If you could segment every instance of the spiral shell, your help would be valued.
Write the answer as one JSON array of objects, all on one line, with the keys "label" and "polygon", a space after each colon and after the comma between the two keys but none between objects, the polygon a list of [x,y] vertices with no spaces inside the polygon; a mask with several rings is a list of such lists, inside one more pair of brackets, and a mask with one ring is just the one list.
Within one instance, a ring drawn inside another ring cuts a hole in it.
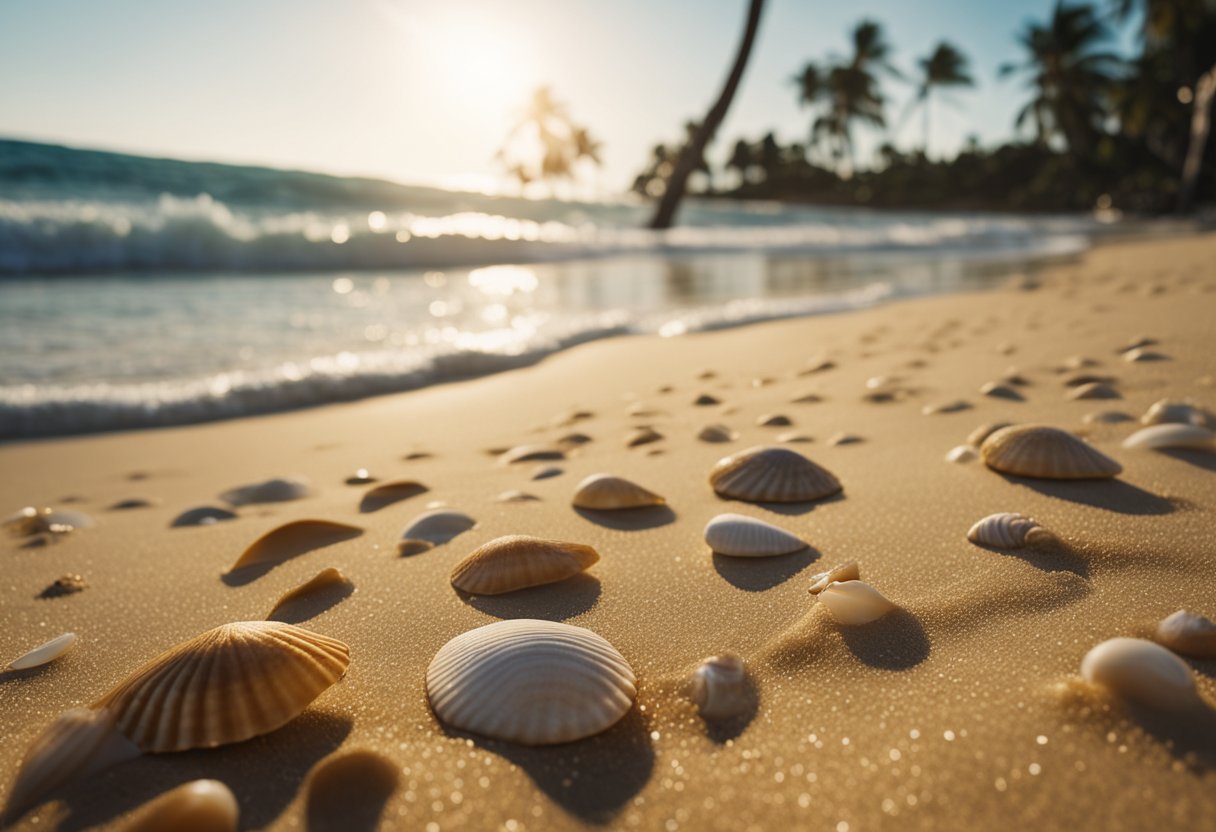
[{"label": "spiral shell", "polygon": [[691,678],[690,695],[703,717],[709,720],[731,719],[747,711],[751,704],[746,678],[746,670],[743,660],[737,655],[726,653],[708,657],[695,670]]},{"label": "spiral shell", "polygon": [[723,458],[716,463],[709,476],[709,481],[715,492],[722,496],[752,502],[798,502],[814,500],[829,496],[842,490],[841,484],[833,474],[800,454],[787,448],[757,446]]},{"label": "spiral shell", "polygon": [[273,478],[263,482],[246,485],[231,489],[220,495],[220,499],[234,506],[261,503],[290,501],[311,496],[314,492],[309,481],[302,477]]},{"label": "spiral shell", "polygon": [[983,460],[990,468],[1014,475],[1052,479],[1111,478],[1122,471],[1121,465],[1072,434],[1056,428],[1038,425],[1019,425],[1000,429],[985,439],[980,449]]},{"label": "spiral shell", "polygon": [[664,498],[629,480],[613,475],[600,473],[588,476],[577,487],[571,503],[576,507],[587,509],[614,510],[659,506],[666,504]]},{"label": "spiral shell", "polygon": [[449,542],[461,534],[476,527],[476,519],[460,511],[439,508],[428,511],[415,518],[406,528],[397,544],[397,552],[402,555],[415,554]]},{"label": "spiral shell", "polygon": [[182,832],[235,832],[238,827],[239,810],[236,798],[225,784],[216,780],[201,779],[184,784],[161,795],[142,808],[130,825],[123,832],[164,832],[168,830],[178,830]]},{"label": "spiral shell", "polygon": [[972,542],[980,545],[1004,549],[1014,549],[1041,542],[1052,540],[1054,536],[1032,519],[1016,512],[1003,512],[990,515],[975,523],[968,531],[967,538]]},{"label": "spiral shell", "polygon": [[827,608],[836,622],[843,625],[851,626],[864,625],[880,618],[895,609],[896,605],[869,584],[859,580],[833,581],[818,594],[819,599]]},{"label": "spiral shell", "polygon": [[495,595],[563,580],[584,571],[599,560],[599,554],[590,546],[521,535],[509,535],[492,540],[472,552],[453,569],[450,582],[457,589],[473,595]]},{"label": "spiral shell", "polygon": [[530,745],[545,745],[574,741],[606,730],[628,713],[636,694],[636,678],[630,665],[608,641],[589,630],[557,622],[525,619],[496,622],[461,634],[440,648],[426,671],[426,691],[437,718],[453,728],[501,740]]},{"label": "spiral shell", "polygon": [[851,561],[834,567],[827,571],[812,576],[808,593],[818,595],[832,583],[837,582],[855,581],[860,579],[860,572],[858,562]]},{"label": "spiral shell", "polygon": [[360,527],[326,520],[302,519],[281,525],[265,533],[249,545],[227,572],[231,573],[247,567],[278,563],[318,548],[359,536],[364,532]]},{"label": "spiral shell", "polygon": [[1179,654],[1202,659],[1216,659],[1216,623],[1201,615],[1184,610],[1179,610],[1162,620],[1156,628],[1155,637],[1158,642]]},{"label": "spiral shell", "polygon": [[1197,449],[1212,450],[1216,445],[1216,434],[1204,427],[1192,424],[1164,423],[1142,428],[1125,439],[1122,444],[1124,448],[1168,449]]},{"label": "spiral shell", "polygon": [[77,639],[76,633],[67,632],[37,647],[12,661],[9,667],[14,670],[22,670],[31,669],[52,662],[70,650],[74,645]]},{"label": "spiral shell", "polygon": [[807,544],[790,532],[758,519],[738,514],[726,513],[717,516],[710,520],[704,531],[705,541],[715,553],[734,557],[760,557],[782,555],[805,549]]},{"label": "spiral shell", "polygon": [[1105,688],[1116,697],[1156,709],[1168,710],[1193,706],[1198,697],[1189,667],[1171,651],[1148,640],[1133,638],[1114,638],[1098,644],[1086,654],[1081,665],[1081,674],[1089,683]]}]

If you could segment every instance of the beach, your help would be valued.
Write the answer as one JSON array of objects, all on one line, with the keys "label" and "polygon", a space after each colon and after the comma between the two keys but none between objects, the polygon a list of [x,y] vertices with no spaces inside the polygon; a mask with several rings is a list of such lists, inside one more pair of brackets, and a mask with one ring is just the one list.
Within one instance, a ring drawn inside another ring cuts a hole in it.
[{"label": "beach", "polygon": [[[1121,448],[1154,401],[1189,399],[1216,407],[1216,235],[1111,244],[1001,289],[894,301],[874,308],[681,335],[610,338],[567,349],[528,367],[361,401],[198,425],[0,445],[0,504],[86,511],[96,523],[46,542],[4,538],[0,650],[5,662],[68,630],[79,635],[73,650],[41,669],[0,673],[0,790],[9,788],[25,748],[61,711],[93,703],[131,671],[163,650],[225,622],[264,619],[282,594],[332,566],[352,580],[355,592],[298,624],[350,645],[350,670],[299,717],[275,732],[222,748],[143,756],[61,788],[14,823],[20,829],[120,828],[143,804],[174,786],[202,777],[222,780],[238,797],[242,828],[319,828],[303,783],[316,764],[333,753],[368,748],[400,771],[378,819],[384,829],[829,829],[1211,829],[1216,814],[1216,660],[1187,660],[1209,711],[1149,720],[1079,679],[1082,657],[1106,638],[1150,635],[1157,621],[1180,608],[1215,616],[1216,453]],[[434,654],[459,633],[513,617],[557,620],[599,633],[626,658],[638,677],[635,706],[608,731],[570,744],[532,748],[447,729],[430,710],[423,678]],[[981,463],[944,461],[980,424],[1041,423],[1073,431],[1124,466],[1117,479],[1058,481],[1002,476]],[[462,596],[448,582],[453,566],[477,546],[512,533],[590,544],[601,558],[584,576],[499,596]],[[789,432],[809,440],[784,444],[834,473],[844,492],[816,502],[755,505],[717,497],[707,479],[716,460]],[[256,537],[299,518],[357,525],[363,534],[310,550],[240,582],[221,577]],[[699,661],[726,651],[743,657],[757,697],[753,711],[724,725],[702,719],[686,688]],[[813,575],[850,560],[899,610],[862,628],[838,625],[808,590]],[[701,536],[708,520],[725,511],[759,517],[799,535],[809,548],[769,559],[714,556]],[[299,500],[238,506],[236,520],[172,529],[173,518],[239,485],[285,476],[306,477],[316,493]],[[666,508],[619,512],[576,511],[569,501],[582,478],[601,471],[626,477],[665,497]],[[997,511],[1030,515],[1060,540],[1047,550],[992,551],[966,539],[972,523]],[[448,543],[404,558],[396,550],[402,529],[434,502],[468,513],[477,525]],[[374,511],[359,510],[368,485],[343,482],[363,467],[382,482],[413,480],[427,489]],[[495,456],[523,444],[553,445],[577,431],[591,440],[564,444],[565,459],[505,463]],[[1107,377],[1117,398],[1070,400],[1065,379],[1079,371]],[[87,588],[63,597],[38,597],[64,574],[81,574]],[[1120,349],[1147,336],[1159,360],[1126,361]],[[981,386],[1018,374],[1017,399],[981,394]],[[727,425],[738,437],[720,444],[697,439],[705,424]],[[625,437],[642,424],[662,437],[630,448]],[[1114,411],[1130,421],[1085,421],[1084,416]],[[757,425],[770,414],[786,415],[790,425]],[[539,499],[501,501],[513,489]],[[548,465],[561,473],[533,480]]]}]

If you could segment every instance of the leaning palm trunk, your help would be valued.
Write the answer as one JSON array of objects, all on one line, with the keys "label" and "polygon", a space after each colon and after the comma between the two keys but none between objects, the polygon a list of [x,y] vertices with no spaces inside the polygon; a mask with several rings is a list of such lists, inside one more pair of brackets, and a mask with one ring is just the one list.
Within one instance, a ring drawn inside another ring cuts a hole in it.
[{"label": "leaning palm trunk", "polygon": [[725,117],[740,82],[751,52],[758,26],[764,0],[750,0],[746,28],[732,68],[720,96],[680,155],[674,170],[666,184],[666,188],[650,224],[651,229],[666,229],[672,225],[677,210],[686,188],[688,178],[697,168],[703,158],[705,148]]},{"label": "leaning palm trunk", "polygon": [[1179,212],[1184,213],[1188,211],[1195,192],[1205,150],[1211,128],[1211,111],[1213,100],[1216,95],[1216,65],[1201,76],[1195,86],[1189,142],[1181,179],[1178,204]]}]

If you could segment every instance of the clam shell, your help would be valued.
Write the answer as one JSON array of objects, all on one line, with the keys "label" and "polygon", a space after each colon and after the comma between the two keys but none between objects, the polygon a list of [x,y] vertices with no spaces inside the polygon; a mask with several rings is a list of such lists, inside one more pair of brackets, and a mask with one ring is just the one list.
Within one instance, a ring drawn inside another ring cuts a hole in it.
[{"label": "clam shell", "polygon": [[497,622],[463,633],[440,648],[425,673],[428,698],[437,717],[451,728],[530,746],[570,742],[602,732],[620,720],[630,709],[636,693],[636,680],[631,666],[609,642],[589,630],[556,622],[524,619]]},{"label": "clam shell", "polygon": [[239,809],[235,796],[225,784],[216,780],[200,779],[179,786],[161,795],[142,808],[124,832],[166,832],[171,829],[183,832],[234,832],[238,829]]},{"label": "clam shell", "polygon": [[363,494],[359,506],[360,512],[367,513],[374,512],[400,501],[422,494],[430,490],[424,485],[414,480],[398,480],[373,487]]},{"label": "clam shell", "polygon": [[666,504],[664,498],[629,480],[616,476],[602,473],[589,475],[577,486],[572,502],[573,506],[588,509],[612,510],[659,506]]},{"label": "clam shell", "polygon": [[76,633],[67,632],[37,647],[12,661],[8,668],[15,670],[23,670],[35,668],[49,663],[59,658],[73,647],[77,639]]},{"label": "clam shell", "polygon": [[1122,471],[1121,465],[1070,433],[1056,428],[1038,425],[1016,425],[999,430],[985,440],[980,449],[983,460],[990,468],[1014,475],[1052,479],[1080,479],[1113,477]]},{"label": "clam shell", "polygon": [[969,433],[965,443],[978,449],[986,439],[991,435],[1002,428],[1008,427],[1013,423],[1007,422],[994,422],[982,424]]},{"label": "clam shell", "polygon": [[895,609],[896,605],[885,597],[872,586],[860,580],[848,580],[831,582],[818,594],[818,598],[827,608],[837,623],[850,626],[867,624],[880,618]]},{"label": "clam shell", "polygon": [[790,532],[758,519],[738,514],[727,513],[718,515],[709,521],[704,531],[705,541],[715,553],[735,557],[761,557],[781,555],[807,548],[807,544]]},{"label": "clam shell", "polygon": [[945,456],[945,461],[955,463],[965,463],[970,462],[978,458],[978,453],[974,447],[970,445],[960,445],[951,449]]},{"label": "clam shell", "polygon": [[349,649],[343,642],[288,624],[263,620],[225,624],[169,649],[134,672],[93,706],[113,712],[117,729],[145,752],[163,752],[212,747],[237,742],[273,731],[295,718],[318,696],[343,676],[349,664]]},{"label": "clam shell", "polygon": [[402,555],[414,554],[447,543],[464,532],[473,529],[476,525],[476,520],[463,512],[449,509],[437,509],[420,514],[407,526],[397,544],[397,552]]},{"label": "clam shell", "polygon": [[511,535],[494,539],[476,549],[455,566],[451,574],[451,583],[457,589],[473,595],[495,595],[563,580],[584,571],[599,560],[599,554],[590,546],[521,535]]},{"label": "clam shell", "polygon": [[266,616],[267,620],[283,620],[287,617],[284,613],[289,612],[291,607],[303,601],[324,601],[328,597],[334,604],[333,597],[338,596],[339,600],[354,591],[353,582],[336,568],[328,567],[306,582],[286,592],[279,598]]},{"label": "clam shell", "polygon": [[500,455],[499,462],[505,465],[528,461],[549,461],[566,459],[566,452],[559,447],[535,444],[524,444],[510,449]]},{"label": "clam shell", "polygon": [[697,434],[697,438],[703,441],[713,443],[722,443],[734,441],[737,437],[737,433],[723,425],[714,424],[703,427]]},{"label": "clam shell", "polygon": [[800,454],[787,448],[757,446],[720,459],[710,472],[709,481],[715,492],[722,496],[752,502],[801,502],[827,497],[842,490],[841,484],[833,474]]},{"label": "clam shell", "polygon": [[1106,384],[1099,382],[1092,382],[1073,387],[1067,392],[1066,397],[1070,400],[1111,399],[1122,398],[1116,389]]},{"label": "clam shell", "polygon": [[1167,423],[1191,424],[1203,427],[1212,427],[1212,417],[1205,409],[1191,401],[1174,401],[1167,399],[1161,399],[1150,406],[1140,420],[1143,424],[1148,425]]},{"label": "clam shell", "polygon": [[808,593],[818,595],[832,583],[837,582],[855,581],[860,579],[859,565],[854,560],[834,567],[827,571],[812,576]]},{"label": "clam shell", "polygon": [[1053,539],[1053,535],[1032,519],[1021,514],[1012,512],[1003,512],[990,515],[975,523],[968,531],[967,538],[972,542],[980,545],[1004,549],[1014,549]]},{"label": "clam shell", "polygon": [[248,567],[282,562],[314,549],[356,537],[364,533],[361,528],[338,522],[310,519],[291,521],[265,533],[250,544],[228,571],[230,573]]},{"label": "clam shell", "polygon": [[313,490],[308,480],[302,477],[273,478],[263,482],[245,485],[226,491],[219,498],[234,506],[261,503],[290,501],[313,495]]},{"label": "clam shell", "polygon": [[626,447],[635,447],[664,439],[663,435],[652,428],[648,427],[640,427],[635,429],[626,435],[625,441]]},{"label": "clam shell", "polygon": [[787,416],[783,414],[764,414],[757,418],[757,425],[763,427],[787,427],[793,424],[792,420]]},{"label": "clam shell", "polygon": [[1188,666],[1171,651],[1148,640],[1122,637],[1101,642],[1087,653],[1081,664],[1081,674],[1088,682],[1105,688],[1116,697],[1156,709],[1185,708],[1194,704],[1197,698],[1194,681]]},{"label": "clam shell", "polygon": [[220,522],[236,519],[238,514],[223,508],[208,506],[201,506],[183,512],[173,519],[170,525],[175,528],[192,526],[211,525]]},{"label": "clam shell", "polygon": [[743,660],[737,655],[726,653],[716,656],[711,656],[703,660],[691,676],[690,695],[703,717],[710,720],[731,719],[746,712],[751,704],[746,678],[746,670]]},{"label": "clam shell", "polygon": [[1212,450],[1216,445],[1216,434],[1206,428],[1191,424],[1167,423],[1145,427],[1137,431],[1125,439],[1121,445],[1125,448],[1169,449],[1181,448]]},{"label": "clam shell", "polygon": [[1177,653],[1195,658],[1206,659],[1216,658],[1216,623],[1201,615],[1184,610],[1179,610],[1162,620],[1156,628],[1155,637],[1158,642]]}]

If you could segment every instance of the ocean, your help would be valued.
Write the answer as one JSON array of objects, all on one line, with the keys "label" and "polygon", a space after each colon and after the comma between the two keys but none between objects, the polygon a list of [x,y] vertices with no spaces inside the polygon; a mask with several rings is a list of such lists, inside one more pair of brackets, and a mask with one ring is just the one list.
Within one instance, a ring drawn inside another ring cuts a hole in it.
[{"label": "ocean", "polygon": [[777,318],[842,311],[918,294],[980,289],[1051,259],[1076,255],[1109,228],[1090,216],[1026,216],[971,213],[907,213],[689,199],[676,229],[661,234],[643,230],[650,206],[632,199],[581,203],[494,196],[295,171],[156,159],[0,139],[0,438],[9,439],[181,424],[359,398],[523,366],[576,344],[611,336],[653,332],[666,337]]}]

